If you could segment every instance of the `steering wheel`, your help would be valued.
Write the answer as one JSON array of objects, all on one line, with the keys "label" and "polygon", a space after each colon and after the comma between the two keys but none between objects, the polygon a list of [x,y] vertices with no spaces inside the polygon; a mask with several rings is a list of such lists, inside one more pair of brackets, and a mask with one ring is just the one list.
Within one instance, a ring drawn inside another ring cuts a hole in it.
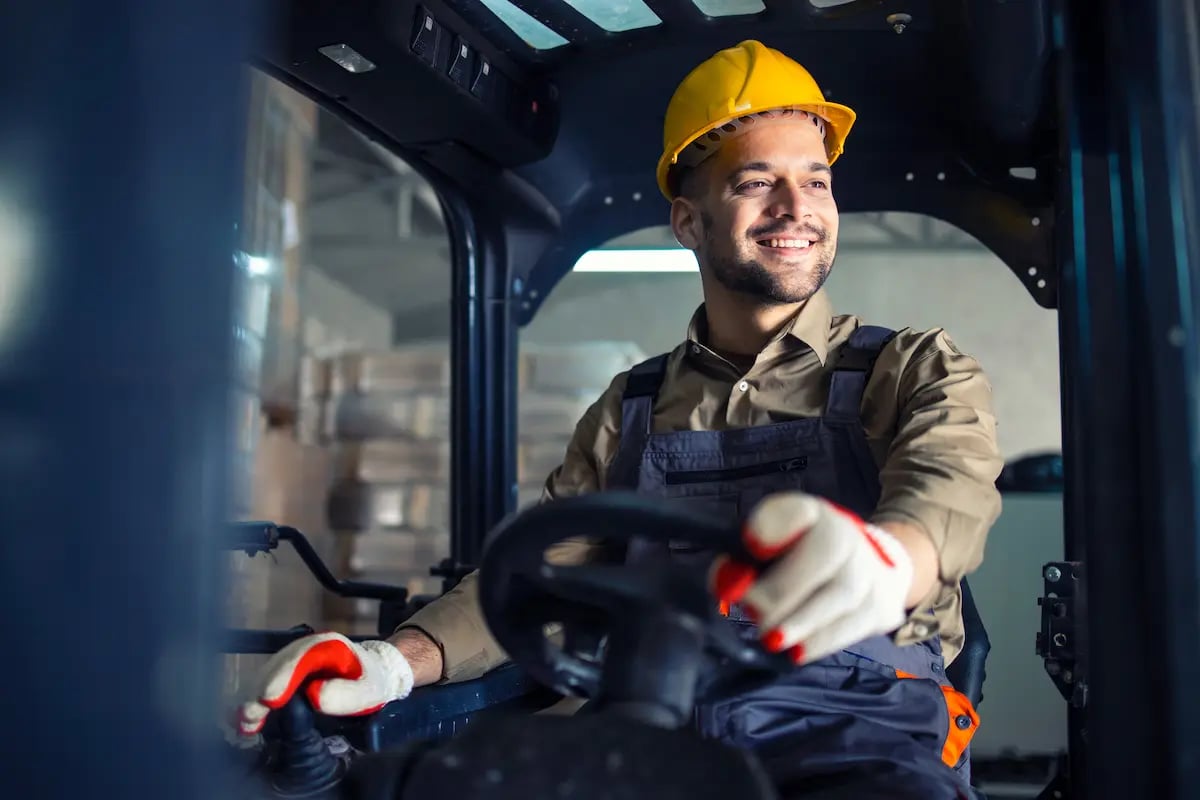
[{"label": "steering wheel", "polygon": [[[600,542],[618,551],[638,539],[757,563],[744,548],[738,528],[663,500],[623,491],[580,495],[529,508],[501,523],[488,538],[479,573],[481,601],[489,628],[510,659],[540,682],[565,695],[588,697],[590,707],[610,709],[670,729],[690,722],[700,680],[710,688],[729,679],[766,679],[795,667],[785,655],[769,653],[756,642],[745,637],[721,613],[707,586],[709,558],[684,562],[667,559],[631,564],[608,561],[578,565],[550,564],[545,559],[546,549],[571,537]],[[546,626],[561,626],[561,645],[548,639]]]}]

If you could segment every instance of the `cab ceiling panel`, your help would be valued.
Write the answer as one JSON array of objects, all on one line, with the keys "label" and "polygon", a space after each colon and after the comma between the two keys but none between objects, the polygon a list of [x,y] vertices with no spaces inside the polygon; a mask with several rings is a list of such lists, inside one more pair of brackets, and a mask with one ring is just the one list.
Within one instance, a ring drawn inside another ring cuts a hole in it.
[{"label": "cab ceiling panel", "polygon": [[256,64],[360,128],[407,148],[451,141],[466,145],[503,167],[539,160],[550,152],[557,130],[557,108],[549,82],[526,63],[515,60],[502,47],[441,1],[373,0],[351,4],[329,0],[278,1],[269,5],[274,35],[260,46]]},{"label": "cab ceiling panel", "polygon": [[[807,0],[759,0],[763,13],[711,18],[698,11],[705,0],[646,0],[645,6],[664,21],[620,34],[589,27],[577,42],[543,51],[526,50],[526,56],[550,71],[561,101],[562,146],[547,161],[524,170],[560,209],[577,197],[581,187],[576,181],[555,182],[554,175],[578,175],[583,164],[596,176],[641,172],[653,190],[652,169],[661,145],[662,116],[672,91],[688,71],[718,49],[755,37],[799,60],[812,71],[829,99],[855,107],[860,117],[847,145],[847,158],[838,168],[854,183],[855,166],[903,175],[967,170],[974,178],[1005,184],[1012,193],[1050,197],[1049,185],[1011,179],[1011,168],[1033,166],[1054,153],[1055,140],[1042,112],[1047,47],[1040,3],[1003,4],[993,0],[954,2],[860,0],[817,8]],[[510,0],[541,20],[553,21],[555,8],[570,8],[565,0]],[[493,0],[449,0],[455,7],[474,7],[480,17]],[[751,7],[737,0],[707,0],[711,3]],[[859,196],[864,205],[878,204],[878,196]]]}]

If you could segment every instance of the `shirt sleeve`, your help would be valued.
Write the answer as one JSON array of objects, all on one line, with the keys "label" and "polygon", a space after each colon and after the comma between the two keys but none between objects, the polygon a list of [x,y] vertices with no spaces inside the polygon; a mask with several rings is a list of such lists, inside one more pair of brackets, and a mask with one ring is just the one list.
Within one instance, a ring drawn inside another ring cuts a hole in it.
[{"label": "shirt sleeve", "polygon": [[881,494],[872,522],[896,521],[913,524],[931,537],[939,563],[938,583],[896,633],[897,644],[909,644],[935,636],[940,628],[933,609],[956,604],[960,580],[981,565],[987,534],[999,515],[1002,503],[995,482],[1004,465],[997,439],[990,384],[977,359],[960,352],[946,333],[940,329],[924,333],[900,333],[879,356],[864,401],[877,406],[863,414],[896,422],[880,474]]},{"label": "shirt sleeve", "polygon": [[[442,682],[457,682],[477,678],[506,662],[509,658],[486,626],[479,595],[477,570],[463,577],[456,587],[414,613],[397,629],[414,628],[422,631],[440,647],[443,660]],[[546,478],[540,503],[602,489],[602,463],[610,459],[607,446],[614,424],[611,419],[612,393],[617,385],[614,381],[614,386],[590,407],[577,424],[566,450],[562,463]],[[598,543],[578,538],[564,540],[548,549],[545,560],[559,564],[581,564],[602,553]]]}]

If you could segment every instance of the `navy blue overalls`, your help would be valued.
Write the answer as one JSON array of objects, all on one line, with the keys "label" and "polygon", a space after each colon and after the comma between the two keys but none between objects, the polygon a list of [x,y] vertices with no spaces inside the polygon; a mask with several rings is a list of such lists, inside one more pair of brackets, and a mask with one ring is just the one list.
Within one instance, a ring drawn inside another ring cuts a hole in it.
[{"label": "navy blue overalls", "polygon": [[[881,635],[807,665],[760,688],[703,702],[697,709],[696,724],[701,734],[756,752],[770,770],[783,796],[822,797],[821,788],[829,787],[829,797],[880,798],[971,798],[966,751],[951,770],[944,761],[951,722],[946,696],[949,686],[938,639],[902,648]],[[704,506],[736,523],[766,494],[791,489],[823,496],[865,517],[871,515],[880,497],[878,471],[859,418],[862,395],[875,358],[893,332],[874,326],[861,326],[837,354],[824,415],[741,429],[653,433],[653,407],[666,370],[667,354],[653,358],[632,368],[623,397],[620,445],[606,479],[610,488],[625,489]],[[627,560],[698,557],[671,546],[635,541],[626,552]],[[728,616],[744,635],[754,636],[753,624],[735,607]]]}]

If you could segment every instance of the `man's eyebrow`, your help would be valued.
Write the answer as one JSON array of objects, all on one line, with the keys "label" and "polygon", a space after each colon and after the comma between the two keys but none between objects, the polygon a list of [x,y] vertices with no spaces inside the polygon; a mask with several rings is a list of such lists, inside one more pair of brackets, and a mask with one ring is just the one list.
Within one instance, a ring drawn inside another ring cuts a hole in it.
[{"label": "man's eyebrow", "polygon": [[[732,182],[736,181],[742,174],[749,172],[769,172],[773,170],[773,166],[769,162],[759,161],[742,164],[730,174],[728,180]],[[813,172],[822,172],[827,174],[831,174],[831,169],[828,164],[818,161],[811,161],[807,166],[808,171]]]},{"label": "man's eyebrow", "polygon": [[772,171],[772,166],[766,162],[758,161],[744,164],[741,165],[732,172],[729,177],[730,181],[735,180],[746,172],[767,172]]}]

